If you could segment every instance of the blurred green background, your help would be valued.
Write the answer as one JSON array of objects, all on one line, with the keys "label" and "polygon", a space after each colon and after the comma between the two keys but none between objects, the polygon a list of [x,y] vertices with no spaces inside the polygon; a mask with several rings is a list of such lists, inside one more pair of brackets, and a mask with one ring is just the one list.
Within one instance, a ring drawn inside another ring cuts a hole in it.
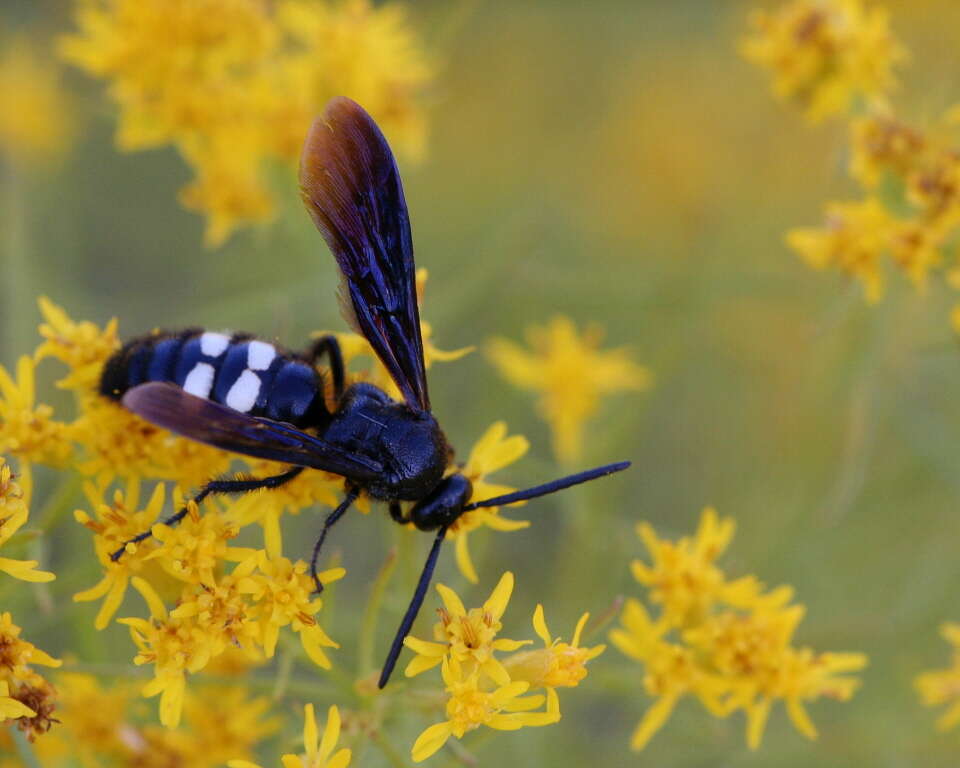
[{"label": "blurred green background", "polygon": [[[494,334],[520,339],[524,328],[560,313],[605,326],[608,346],[629,345],[656,377],[650,392],[611,396],[589,426],[584,466],[625,458],[635,463],[628,473],[531,504],[522,512],[535,522],[526,532],[474,534],[482,584],[471,589],[456,572],[451,549],[442,556],[438,577],[478,605],[507,568],[518,578],[503,634],[526,637],[534,604],[543,602],[552,631],[568,635],[581,611],[603,612],[620,595],[642,595],[627,566],[643,553],[633,525],[644,519],[669,538],[691,533],[706,503],[737,519],[738,533],[723,564],[731,576],[753,573],[770,585],[791,584],[808,610],[796,644],[869,654],[862,688],[848,704],[823,700],[810,707],[821,740],[808,743],[776,707],[759,752],[746,750],[741,716],[718,722],[693,701],[685,702],[642,754],[628,752],[629,735],[647,705],[640,668],[610,647],[577,690],[562,691],[562,724],[485,739],[476,749],[482,764],[716,766],[955,766],[960,749],[960,731],[939,735],[911,686],[916,673],[949,663],[937,625],[960,618],[960,519],[956,513],[960,486],[960,352],[945,320],[952,300],[936,286],[922,297],[896,279],[882,305],[866,307],[857,285],[807,269],[782,244],[786,228],[819,221],[822,202],[853,193],[845,174],[845,131],[839,123],[812,127],[770,95],[766,78],[735,52],[751,3],[684,0],[680,2],[415,3],[411,15],[440,68],[426,99],[430,131],[425,161],[402,166],[419,264],[431,270],[424,313],[443,349],[481,343]],[[36,345],[36,296],[45,293],[76,317],[103,322],[116,314],[125,337],[162,325],[244,329],[299,347],[315,328],[339,329],[334,262],[298,203],[292,172],[279,179],[288,192],[274,226],[240,232],[218,251],[203,250],[201,218],[180,208],[175,195],[190,173],[172,149],[120,155],[113,146],[114,116],[98,84],[71,70],[66,78],[76,111],[76,143],[59,165],[31,172],[4,189],[0,363],[8,367]],[[530,456],[495,478],[522,487],[560,474],[531,396],[508,386],[479,353],[433,368],[430,377],[433,409],[462,454],[495,418],[531,439]],[[125,627],[92,630],[93,604],[73,604],[69,596],[98,579],[87,533],[67,519],[49,536],[53,610],[39,608],[26,587],[6,599],[40,648],[96,662],[125,662],[133,655]],[[902,74],[898,104],[920,119],[940,113],[960,96],[957,53],[960,4],[890,2],[893,28],[914,55]],[[369,581],[399,532],[380,514],[347,516],[332,537],[348,570],[326,625],[348,659]],[[2,29],[27,28],[41,38],[70,28],[65,3],[4,0]],[[383,653],[429,538],[422,536],[407,573],[394,580],[379,641]],[[284,520],[287,549],[311,537],[319,519],[304,515]],[[408,744],[426,724],[414,716],[395,724],[397,744]],[[64,407],[50,364],[42,398]],[[34,509],[42,507],[52,473],[39,475]],[[383,756],[369,748],[354,765],[381,766]],[[418,627],[422,637],[432,622],[429,600]]]}]

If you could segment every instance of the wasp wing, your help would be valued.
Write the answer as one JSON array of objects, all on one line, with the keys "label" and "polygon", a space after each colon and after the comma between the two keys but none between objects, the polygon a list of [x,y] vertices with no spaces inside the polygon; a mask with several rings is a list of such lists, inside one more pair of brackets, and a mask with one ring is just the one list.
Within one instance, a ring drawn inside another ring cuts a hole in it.
[{"label": "wasp wing", "polygon": [[340,96],[332,100],[310,129],[301,157],[300,174],[301,195],[310,214],[334,255],[345,282],[348,320],[364,335],[412,408],[430,410],[415,284],[415,268],[409,220],[400,177],[392,152],[376,123],[357,103]]},{"label": "wasp wing", "polygon": [[382,465],[365,457],[352,454],[284,423],[245,414],[218,403],[191,394],[168,382],[151,382],[134,387],[125,394],[122,401],[125,407],[150,423],[193,440],[235,453],[332,472],[362,482],[375,479],[382,472]]}]

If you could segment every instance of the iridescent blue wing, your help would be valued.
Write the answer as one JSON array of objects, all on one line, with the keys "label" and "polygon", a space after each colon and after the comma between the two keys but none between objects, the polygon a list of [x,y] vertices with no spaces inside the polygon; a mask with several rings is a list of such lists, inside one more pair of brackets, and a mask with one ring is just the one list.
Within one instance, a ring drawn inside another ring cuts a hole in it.
[{"label": "iridescent blue wing", "polygon": [[415,268],[410,227],[400,176],[392,153],[376,122],[356,103],[341,96],[331,101],[309,131],[301,157],[300,174],[301,195],[310,214],[334,255],[345,282],[348,320],[364,335],[398,386],[406,402],[416,410],[430,410],[415,284]]},{"label": "iridescent blue wing", "polygon": [[170,382],[152,382],[133,387],[122,398],[123,406],[150,423],[193,440],[235,453],[327,471],[361,482],[373,480],[382,472],[382,465],[366,457],[354,455],[330,443],[296,429],[288,424],[245,414],[218,403],[188,393]]}]

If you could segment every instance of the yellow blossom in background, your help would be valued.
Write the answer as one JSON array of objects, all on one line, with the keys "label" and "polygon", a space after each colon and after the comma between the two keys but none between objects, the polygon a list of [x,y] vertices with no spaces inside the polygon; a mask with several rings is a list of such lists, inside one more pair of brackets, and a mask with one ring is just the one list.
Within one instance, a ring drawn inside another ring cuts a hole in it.
[{"label": "yellow blossom in background", "polygon": [[[542,606],[538,605],[533,618],[534,630],[544,642],[544,649],[527,651],[519,650],[531,642],[497,638],[514,585],[513,574],[506,571],[482,607],[467,610],[456,592],[442,584],[435,586],[443,602],[431,642],[407,635],[403,643],[416,654],[405,670],[406,677],[413,677],[440,666],[446,696],[445,707],[446,720],[432,725],[421,733],[411,749],[414,762],[421,762],[439,750],[451,736],[460,739],[468,732],[483,725],[500,730],[515,730],[523,727],[548,725],[560,719],[559,701],[555,688],[576,687],[586,676],[586,663],[600,654],[604,647],[585,648],[578,645],[587,614],[578,622],[571,644],[550,636],[544,619]],[[512,654],[500,660],[494,654],[503,652]],[[526,695],[538,690],[545,690],[545,695]]]},{"label": "yellow blossom in background", "polygon": [[270,219],[276,199],[267,182],[269,162],[295,163],[310,123],[332,96],[344,94],[364,104],[402,153],[415,157],[423,152],[426,123],[418,96],[432,78],[432,71],[400,4],[373,5],[369,0],[284,0],[269,4],[257,0],[75,0],[77,30],[61,42],[62,57],[110,85],[109,94],[120,110],[116,144],[123,152],[173,144],[196,175],[180,194],[182,204],[207,216],[205,243],[215,248],[241,226]]},{"label": "yellow blossom in background", "polygon": [[889,212],[873,197],[861,202],[833,203],[828,207],[826,225],[822,228],[806,228],[790,230],[786,236],[787,243],[812,267],[819,270],[835,268],[856,278],[862,283],[868,302],[876,302],[882,297],[884,284],[881,256],[888,248],[891,241],[893,222]]},{"label": "yellow blossom in background", "polygon": [[654,700],[635,730],[630,745],[635,751],[643,748],[667,720],[681,697],[694,695],[712,715],[721,718],[742,710],[747,718],[746,739],[751,750],[759,746],[771,707],[781,699],[795,728],[812,740],[818,735],[804,705],[821,697],[848,701],[860,682],[846,674],[864,668],[867,657],[856,653],[819,653],[792,645],[793,635],[804,614],[803,606],[790,604],[793,592],[787,586],[768,591],[752,576],[731,581],[713,564],[733,536],[733,521],[719,519],[711,508],[704,511],[696,537],[673,544],[660,540],[649,526],[641,525],[639,531],[655,563],[650,567],[634,562],[634,576],[649,589],[649,602],[661,605],[658,617],[653,618],[640,600],[628,599],[621,616],[622,628],[611,630],[610,639],[624,654],[644,665],[643,688]]},{"label": "yellow blossom in background", "polygon": [[941,730],[948,730],[960,723],[960,624],[946,622],[941,628],[941,634],[952,649],[951,665],[946,668],[928,671],[917,676],[914,684],[924,706],[935,707],[946,705],[946,709],[936,722],[937,728]]},{"label": "yellow blossom in background", "polygon": [[859,0],[792,0],[772,11],[758,10],[751,15],[752,34],[742,42],[741,51],[746,58],[770,72],[774,91],[778,97],[798,104],[812,122],[845,111],[858,99],[874,105],[882,105],[894,84],[893,67],[907,56],[905,50],[891,34],[887,9]]},{"label": "yellow blossom in background", "polygon": [[0,150],[7,159],[31,162],[57,156],[64,150],[69,140],[74,119],[69,110],[65,93],[61,87],[56,61],[52,52],[44,55],[24,37],[15,37],[0,43],[0,134]]},{"label": "yellow blossom in background", "polygon": [[[302,755],[286,754],[281,757],[283,768],[346,768],[350,763],[352,754],[350,749],[343,748],[335,752],[341,729],[341,719],[337,706],[331,706],[328,711],[327,720],[322,739],[318,740],[319,733],[314,713],[314,705],[307,703],[304,708],[303,742],[305,751]],[[239,759],[231,759],[227,763],[230,768],[261,768],[248,760]]]},{"label": "yellow blossom in background", "polygon": [[72,765],[77,758],[82,766],[110,765],[119,768],[143,768],[147,766],[181,766],[185,768],[221,768],[232,756],[250,757],[258,742],[276,731],[279,723],[275,717],[268,717],[269,699],[251,695],[241,677],[234,680],[209,682],[195,692],[188,691],[185,698],[183,725],[175,731],[151,723],[139,698],[137,683],[127,680],[117,680],[108,685],[87,674],[69,673],[56,676],[58,695],[57,726],[35,744],[37,756],[43,766]]},{"label": "yellow blossom in background", "polygon": [[[907,56],[891,34],[886,9],[856,0],[793,0],[770,12],[757,10],[752,17],[753,35],[743,42],[743,55],[774,73],[776,93],[802,103],[813,120],[836,114],[849,120],[849,175],[864,189],[862,200],[828,203],[822,226],[790,229],[785,242],[814,270],[837,270],[860,281],[868,303],[882,299],[890,265],[903,273],[920,292],[927,288],[931,274],[941,278],[952,289],[960,288],[954,244],[960,222],[960,151],[952,134],[959,108],[948,109],[942,119],[922,128],[905,120],[895,112],[885,97],[893,85],[892,67]],[[955,330],[960,329],[960,310],[957,306],[950,317]]]},{"label": "yellow blossom in background", "polygon": [[651,377],[648,371],[631,360],[627,349],[600,350],[603,331],[595,326],[588,327],[581,335],[570,318],[556,316],[546,326],[529,328],[526,334],[530,352],[510,340],[499,338],[491,339],[487,345],[487,354],[492,363],[508,381],[518,387],[540,393],[537,408],[552,430],[555,454],[562,463],[570,463],[578,459],[582,452],[584,424],[597,410],[601,395],[622,391],[641,391],[650,385]]}]

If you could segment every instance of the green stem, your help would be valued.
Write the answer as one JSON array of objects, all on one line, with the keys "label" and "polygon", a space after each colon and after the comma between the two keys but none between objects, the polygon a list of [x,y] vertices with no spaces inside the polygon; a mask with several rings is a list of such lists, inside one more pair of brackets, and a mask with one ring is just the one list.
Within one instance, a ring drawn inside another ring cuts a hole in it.
[{"label": "green stem", "polygon": [[40,763],[26,734],[18,728],[11,728],[10,730],[18,753],[22,761],[24,768],[41,768]]},{"label": "green stem", "polygon": [[2,191],[0,201],[4,235],[2,246],[4,257],[4,284],[6,288],[3,303],[4,311],[0,323],[6,330],[3,355],[12,359],[28,334],[27,329],[29,325],[26,318],[33,317],[28,299],[29,291],[27,276],[28,252],[22,184],[20,178],[12,164],[8,163],[0,167]]},{"label": "green stem", "polygon": [[397,548],[393,547],[389,552],[372,586],[369,599],[364,610],[358,642],[358,655],[357,678],[363,678],[374,665],[373,659],[375,638],[379,616],[386,587],[398,563]]},{"label": "green stem", "polygon": [[382,731],[378,729],[371,735],[371,740],[382,752],[394,768],[409,768],[409,763],[402,755],[398,749],[384,737]]},{"label": "green stem", "polygon": [[72,472],[67,475],[63,476],[54,492],[45,502],[38,515],[38,527],[46,533],[50,532],[60,521],[73,505],[73,500],[82,484],[82,476],[76,472]]},{"label": "green stem", "polygon": [[624,600],[623,595],[617,595],[608,607],[601,613],[595,616],[589,621],[582,634],[581,641],[581,645],[586,645],[588,641],[595,637],[615,619],[619,616]]}]

